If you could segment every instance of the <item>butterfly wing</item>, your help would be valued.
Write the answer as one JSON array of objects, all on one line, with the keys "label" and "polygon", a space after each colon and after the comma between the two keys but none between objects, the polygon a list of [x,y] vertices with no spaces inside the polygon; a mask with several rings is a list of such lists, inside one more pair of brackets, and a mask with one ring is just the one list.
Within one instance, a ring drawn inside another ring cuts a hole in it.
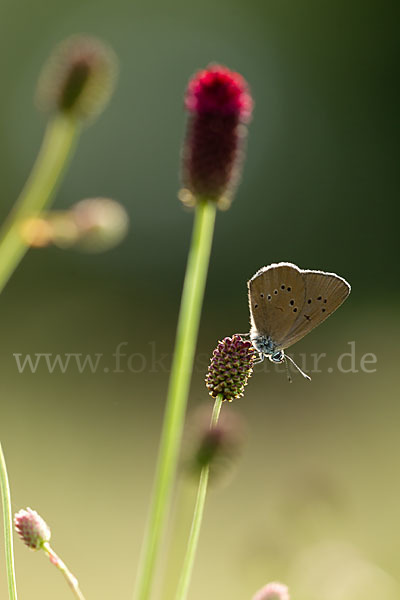
[{"label": "butterfly wing", "polygon": [[299,313],[291,328],[282,340],[281,348],[287,348],[292,345],[303,337],[310,331],[316,327],[332,314],[344,301],[349,295],[351,288],[347,281],[333,273],[328,273],[321,271],[306,270],[301,272],[303,278],[305,290],[305,295],[303,304],[299,309]]},{"label": "butterfly wing", "polygon": [[305,281],[301,270],[296,266],[290,263],[276,263],[262,268],[248,281],[250,316],[252,331],[271,338],[275,344],[277,349],[283,348],[282,341],[289,336],[294,327],[305,301]]}]

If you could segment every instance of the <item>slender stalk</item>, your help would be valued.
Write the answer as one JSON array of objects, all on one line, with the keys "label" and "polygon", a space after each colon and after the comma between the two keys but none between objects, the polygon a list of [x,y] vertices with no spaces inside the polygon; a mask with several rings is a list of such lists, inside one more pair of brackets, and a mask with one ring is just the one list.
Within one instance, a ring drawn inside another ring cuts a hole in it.
[{"label": "slender stalk", "polygon": [[61,571],[65,578],[68,584],[72,590],[75,596],[79,600],[85,600],[85,599],[79,587],[78,581],[75,576],[71,573],[65,564],[60,558],[53,550],[48,542],[44,542],[42,545],[43,550],[49,558],[52,563]]},{"label": "slender stalk", "polygon": [[13,533],[13,521],[10,490],[6,466],[4,454],[0,442],[0,484],[2,496],[4,526],[5,548],[6,567],[9,595],[9,600],[17,600],[17,594],[14,563],[13,542],[12,531]]},{"label": "slender stalk", "polygon": [[218,421],[222,405],[223,399],[223,398],[222,394],[219,394],[216,399],[214,404],[210,427],[211,428],[215,427]]},{"label": "slender stalk", "polygon": [[41,148],[31,173],[14,207],[4,225],[0,234],[0,293],[17,267],[28,248],[21,235],[20,229],[21,225],[26,218],[38,216],[49,204],[55,191],[74,148],[77,135],[80,129],[79,123],[75,118],[59,114],[49,122]]},{"label": "slender stalk", "polygon": [[[175,600],[186,600],[191,578],[200,532],[201,525],[203,516],[209,476],[209,464],[202,468],[200,476],[199,484],[192,522],[191,529],[181,573]],[[210,426],[211,429],[217,424],[222,404],[223,397],[221,393],[216,399],[214,405]]]},{"label": "slender stalk", "polygon": [[174,355],[168,393],[151,506],[139,567],[134,596],[135,600],[148,600],[150,595],[155,565],[170,503],[172,489],[177,467],[178,455],[182,432],[199,325],[214,228],[216,208],[215,203],[204,200],[197,205],[194,225],[185,278],[178,323]]},{"label": "slender stalk", "polygon": [[[0,293],[19,264],[28,248],[21,235],[20,228],[26,218],[38,216],[48,205],[54,193],[73,150],[80,127],[75,118],[58,115],[49,122],[41,148],[31,173],[14,207],[0,232]],[[0,480],[2,493],[5,541],[6,565],[10,600],[16,600],[17,596],[14,565],[12,532],[13,526],[10,493],[4,456],[0,444]]]}]

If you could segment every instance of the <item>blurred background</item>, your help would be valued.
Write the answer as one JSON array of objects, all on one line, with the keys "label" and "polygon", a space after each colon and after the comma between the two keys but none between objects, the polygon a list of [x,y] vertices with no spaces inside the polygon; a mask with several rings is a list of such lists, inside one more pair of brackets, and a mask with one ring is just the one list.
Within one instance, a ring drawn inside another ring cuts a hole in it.
[{"label": "blurred background", "polygon": [[[242,182],[230,211],[218,215],[189,410],[210,402],[202,379],[217,339],[248,328],[246,281],[263,265],[283,260],[340,274],[354,286],[350,298],[332,318],[294,347],[292,354],[313,376],[312,384],[297,376],[291,386],[279,368],[261,364],[249,385],[244,399],[222,409],[236,413],[246,432],[246,442],[233,476],[209,494],[190,596],[191,600],[215,599],[246,600],[270,580],[282,579],[290,586],[293,600],[392,600],[400,598],[399,479],[400,462],[397,331],[399,326],[398,229],[398,9],[395,3],[244,0],[190,2],[78,0],[64,2],[2,0],[0,12],[2,92],[0,100],[1,217],[6,217],[29,172],[42,139],[46,119],[35,110],[33,99],[38,74],[53,45],[73,33],[87,32],[112,44],[122,64],[118,88],[104,115],[85,131],[54,205],[63,209],[84,197],[109,196],[124,204],[132,220],[129,234],[121,245],[106,254],[89,255],[54,248],[30,251],[0,297],[0,364],[1,438],[8,464],[14,510],[31,505],[52,527],[54,546],[79,579],[87,599],[131,598],[153,476],[186,259],[193,217],[177,200],[181,143],[185,128],[183,93],[191,73],[215,60],[245,75],[256,101]],[[61,577],[41,555],[31,554],[18,540],[15,547],[19,597],[67,600],[71,595]],[[18,371],[14,354],[102,354],[96,373],[70,366],[65,373],[40,365],[35,373]],[[180,483],[174,506],[179,531],[184,532],[190,517],[191,485]],[[169,582],[154,597],[171,600],[182,544],[175,539],[173,556],[165,559]],[[0,571],[0,598],[7,597],[4,565]],[[326,353],[314,374],[312,355]],[[120,369],[112,355],[123,341]],[[373,352],[378,362],[363,365],[363,356]]]}]

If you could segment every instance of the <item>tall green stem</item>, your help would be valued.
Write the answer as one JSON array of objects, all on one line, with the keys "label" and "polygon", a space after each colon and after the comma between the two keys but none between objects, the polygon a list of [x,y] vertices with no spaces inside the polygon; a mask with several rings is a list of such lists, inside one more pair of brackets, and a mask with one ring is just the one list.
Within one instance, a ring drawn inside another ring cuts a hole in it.
[{"label": "tall green stem", "polygon": [[5,551],[6,567],[9,595],[9,600],[17,600],[17,594],[14,563],[13,542],[12,532],[13,530],[13,523],[11,499],[9,484],[5,460],[1,444],[0,442],[0,484],[2,497],[3,511],[5,546]]},{"label": "tall green stem", "polygon": [[21,225],[25,219],[38,216],[48,205],[54,193],[73,150],[80,127],[78,122],[74,117],[59,115],[54,117],[48,124],[42,146],[31,173],[11,213],[5,223],[0,234],[0,294],[27,250],[27,246],[21,234]]},{"label": "tall green stem", "polygon": [[[205,503],[209,474],[209,464],[202,468],[200,476],[199,484],[193,518],[186,553],[183,564],[175,600],[186,600],[189,587],[199,538]],[[215,400],[211,421],[210,428],[214,427],[217,424],[222,404],[223,397],[220,393]]]},{"label": "tall green stem", "polygon": [[[57,115],[53,120],[49,122],[41,148],[31,173],[14,207],[0,232],[0,293],[19,264],[28,248],[21,234],[21,226],[25,219],[38,216],[48,205],[54,193],[73,150],[75,141],[80,128],[78,122],[74,118]],[[16,600],[17,596],[14,566],[12,530],[13,526],[10,493],[4,456],[0,444],[0,477],[3,505],[6,565],[10,600]]]},{"label": "tall green stem", "polygon": [[178,455],[182,432],[195,351],[214,228],[216,208],[215,203],[204,200],[197,205],[194,225],[180,309],[174,355],[167,399],[166,409],[160,445],[152,500],[144,543],[139,567],[134,596],[135,600],[149,600],[155,565],[170,503],[172,489],[177,467]]}]

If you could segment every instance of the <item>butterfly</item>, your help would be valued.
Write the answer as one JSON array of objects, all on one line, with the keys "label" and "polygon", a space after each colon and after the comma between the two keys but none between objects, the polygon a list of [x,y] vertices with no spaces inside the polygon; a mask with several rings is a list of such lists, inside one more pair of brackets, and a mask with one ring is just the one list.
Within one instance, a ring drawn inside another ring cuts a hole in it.
[{"label": "butterfly", "polygon": [[291,263],[281,262],[260,268],[248,282],[248,292],[251,328],[248,335],[254,347],[259,354],[260,362],[267,356],[273,363],[280,363],[289,359],[305,378],[311,380],[284,351],[303,337],[327,318],[340,306],[349,295],[351,287],[345,279],[333,273],[315,270],[304,270]]}]

